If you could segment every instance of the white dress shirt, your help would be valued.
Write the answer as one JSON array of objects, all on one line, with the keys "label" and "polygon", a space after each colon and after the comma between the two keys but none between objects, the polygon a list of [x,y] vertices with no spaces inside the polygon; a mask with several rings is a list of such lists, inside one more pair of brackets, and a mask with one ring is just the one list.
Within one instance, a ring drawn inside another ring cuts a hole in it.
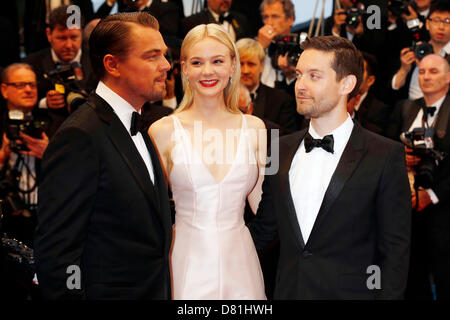
[{"label": "white dress shirt", "polygon": [[269,87],[274,88],[275,86],[275,82],[277,79],[277,70],[273,68],[270,57],[268,54],[268,49],[266,49],[266,54],[264,62],[264,66],[260,81],[265,85]]},{"label": "white dress shirt", "polygon": [[[315,148],[307,154],[305,150],[304,141],[302,141],[293,159],[289,172],[289,176],[290,188],[297,217],[304,241],[307,242],[319,211],[322,204],[325,193],[347,143],[353,129],[354,124],[349,114],[347,118],[338,128],[331,132],[334,139],[334,154],[328,152],[321,148]],[[319,136],[310,124],[308,133],[315,139],[322,139],[323,137]]]},{"label": "white dress shirt", "polygon": [[[118,117],[126,129],[134,143],[146,166],[148,170],[152,182],[154,182],[154,173],[150,155],[142,135],[139,131],[136,135],[132,136],[130,130],[132,113],[136,111],[129,103],[109,88],[101,81],[99,81],[95,92],[102,98],[111,106]],[[139,114],[142,113],[140,109]]]}]

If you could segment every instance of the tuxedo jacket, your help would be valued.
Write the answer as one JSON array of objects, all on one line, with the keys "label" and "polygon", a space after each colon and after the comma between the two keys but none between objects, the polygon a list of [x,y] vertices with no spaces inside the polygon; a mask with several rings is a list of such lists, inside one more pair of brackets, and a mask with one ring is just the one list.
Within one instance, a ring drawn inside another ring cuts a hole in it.
[{"label": "tuxedo jacket", "polygon": [[[185,18],[181,22],[181,38],[184,38],[189,31],[196,26],[202,24],[217,23],[210,11],[206,7],[204,10],[198,13]],[[249,32],[248,22],[246,17],[240,13],[235,11],[230,11],[229,13],[232,19],[230,23],[232,25],[236,35],[236,41],[242,38],[248,37],[250,35]]]},{"label": "tuxedo jacket", "polygon": [[389,106],[380,101],[373,95],[369,92],[366,97],[362,102],[358,111],[355,111],[355,119],[365,128],[377,134],[384,135],[387,126],[389,121],[390,114],[392,110]]},{"label": "tuxedo jacket", "polygon": [[[171,243],[171,220],[167,187],[155,149],[147,133],[142,133],[152,161],[155,178],[153,184],[145,164],[125,127],[109,105],[96,94],[92,94],[88,102],[75,111],[60,128],[50,143],[43,157],[42,170],[42,180],[39,187],[38,226],[35,235],[35,253],[38,279],[44,298],[55,299],[61,298],[68,299],[170,299],[171,293],[168,256]],[[66,283],[68,275],[65,270],[73,264],[81,269],[81,289],[67,290]]]},{"label": "tuxedo jacket", "polygon": [[[450,95],[448,92],[441,106],[437,115],[435,126],[435,134],[433,138],[435,149],[448,154],[438,165],[435,178],[436,182],[432,188],[439,200],[438,205],[430,205],[434,210],[440,212],[437,214],[450,223],[450,218],[445,218],[450,210],[450,160],[449,156],[450,152]],[[386,134],[393,139],[399,140],[400,134],[409,130],[417,115],[420,109],[425,105],[425,99],[421,98],[416,100],[405,100],[398,103],[391,116],[389,125]],[[438,226],[441,223],[437,222]]]},{"label": "tuxedo jacket", "polygon": [[[263,249],[278,232],[280,241],[280,250],[274,299],[397,299],[402,298],[408,272],[411,199],[405,164],[404,148],[398,143],[370,132],[355,123],[352,133],[329,184],[307,243],[303,239],[292,197],[296,190],[290,190],[289,172],[293,158],[307,131],[306,129],[280,138],[279,171],[274,175],[266,175],[263,185],[263,193],[256,218],[248,225],[258,250]],[[371,264],[379,266],[381,274],[381,290],[369,290],[367,284],[370,274],[366,271]]]},{"label": "tuxedo jacket", "polygon": [[256,97],[253,103],[253,115],[259,117],[259,118],[268,120],[280,126],[287,133],[299,130],[303,117],[297,113],[294,98],[280,89],[272,88],[260,83],[260,84],[256,92]]}]

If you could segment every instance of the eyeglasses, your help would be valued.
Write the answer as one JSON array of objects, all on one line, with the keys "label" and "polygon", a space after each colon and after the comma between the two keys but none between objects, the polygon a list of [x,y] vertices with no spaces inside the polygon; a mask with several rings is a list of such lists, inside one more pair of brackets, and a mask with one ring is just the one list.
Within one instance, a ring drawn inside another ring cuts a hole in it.
[{"label": "eyeglasses", "polygon": [[450,18],[447,18],[442,20],[439,18],[432,18],[434,19],[428,18],[429,22],[433,24],[438,25],[442,22],[445,25],[450,26]]},{"label": "eyeglasses", "polygon": [[15,88],[20,90],[24,89],[27,85],[30,86],[31,89],[36,89],[37,87],[37,83],[35,82],[11,82],[9,83],[5,83],[6,85],[10,85],[15,87]]}]

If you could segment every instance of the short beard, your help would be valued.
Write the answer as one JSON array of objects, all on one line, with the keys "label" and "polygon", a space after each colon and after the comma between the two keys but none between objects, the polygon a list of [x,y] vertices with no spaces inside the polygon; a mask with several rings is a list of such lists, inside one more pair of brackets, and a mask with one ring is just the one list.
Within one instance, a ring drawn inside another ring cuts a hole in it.
[{"label": "short beard", "polygon": [[337,105],[337,101],[321,101],[323,102],[313,104],[307,108],[299,109],[298,113],[306,117],[307,118],[317,118],[326,113],[330,112]]},{"label": "short beard", "polygon": [[162,92],[150,92],[148,101],[153,102],[163,100],[163,99],[166,95],[167,92],[165,88]]}]

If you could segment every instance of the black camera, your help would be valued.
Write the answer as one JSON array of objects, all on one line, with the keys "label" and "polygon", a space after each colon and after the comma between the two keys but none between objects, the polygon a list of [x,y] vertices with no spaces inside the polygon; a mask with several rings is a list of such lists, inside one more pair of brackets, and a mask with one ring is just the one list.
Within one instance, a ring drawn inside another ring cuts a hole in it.
[{"label": "black camera", "polygon": [[446,154],[434,148],[433,136],[435,131],[433,127],[427,128],[422,127],[418,128],[414,128],[412,131],[402,134],[401,139],[405,145],[413,149],[413,154],[419,157],[421,160],[415,168],[415,180],[414,187],[416,188],[421,187],[425,189],[431,188],[435,183],[435,179],[437,167],[441,161],[445,158]]},{"label": "black camera", "polygon": [[346,15],[347,15],[345,23],[349,26],[355,28],[359,25],[359,17],[363,15],[364,11],[356,7],[353,7],[348,10],[347,9]]},{"label": "black camera", "polygon": [[75,62],[65,65],[57,65],[57,67],[44,75],[44,78],[48,79],[54,86],[56,91],[57,91],[65,96],[66,102],[70,112],[72,112],[76,109],[87,100],[88,95],[86,91],[81,87],[80,81],[83,80],[83,71],[80,63]]},{"label": "black camera", "polygon": [[25,143],[21,143],[16,141],[18,140],[23,142],[23,140],[19,133],[24,133],[35,138],[41,139],[42,133],[48,128],[49,118],[42,116],[44,115],[34,116],[30,114],[26,115],[20,110],[9,110],[6,122],[6,135],[10,142],[10,149],[14,152],[18,153],[20,151],[29,151]]},{"label": "black camera", "polygon": [[412,36],[412,40],[413,44],[409,49],[415,53],[415,55],[419,61],[423,59],[426,55],[431,54],[435,51],[434,50],[433,47],[429,43],[422,40],[420,36],[420,23],[419,19],[415,18],[417,19],[411,19],[406,22],[407,26],[410,31]]},{"label": "black camera", "polygon": [[307,34],[303,32],[300,34],[292,34],[285,36],[278,36],[274,38],[270,45],[268,49],[268,53],[271,59],[272,65],[275,69],[278,67],[278,57],[281,55],[286,55],[288,64],[292,66],[296,66],[300,56],[303,51],[301,48],[300,44],[307,39]]}]

